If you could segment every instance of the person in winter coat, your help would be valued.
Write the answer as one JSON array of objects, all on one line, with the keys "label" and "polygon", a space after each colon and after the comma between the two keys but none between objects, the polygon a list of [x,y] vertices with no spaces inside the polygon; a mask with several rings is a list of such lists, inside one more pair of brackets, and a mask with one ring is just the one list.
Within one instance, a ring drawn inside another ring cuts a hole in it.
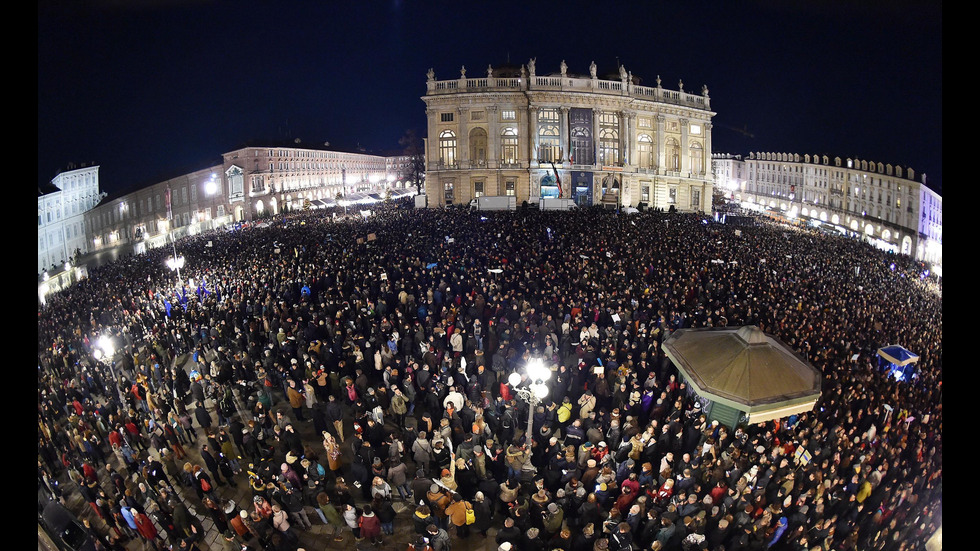
[{"label": "person in winter coat", "polygon": [[334,536],[334,540],[339,542],[343,540],[341,530],[345,523],[338,508],[331,502],[329,495],[325,492],[321,492],[317,497],[317,502],[320,509],[332,529]]},{"label": "person in winter coat", "polygon": [[404,462],[399,459],[388,469],[387,477],[389,485],[396,489],[403,500],[408,498],[411,493],[411,488],[407,480],[407,467]]},{"label": "person in winter coat", "polygon": [[291,541],[297,541],[298,537],[292,529],[288,519],[289,519],[289,514],[278,505],[274,505],[272,508],[273,512],[272,519],[272,523],[275,528]]},{"label": "person in winter coat", "polygon": [[359,520],[360,534],[361,539],[370,539],[371,543],[375,545],[381,545],[382,542],[380,521],[369,505],[365,505],[361,516]]},{"label": "person in winter coat", "polygon": [[428,439],[425,431],[420,431],[412,447],[413,457],[417,466],[427,471],[431,468],[431,464],[433,460],[433,449]]},{"label": "person in winter coat", "polygon": [[349,528],[351,529],[357,541],[361,541],[360,524],[360,518],[356,510],[352,504],[347,503],[342,507],[344,508],[343,515],[344,520]]},{"label": "person in winter coat", "polygon": [[380,522],[383,535],[394,535],[394,530],[393,524],[396,516],[391,500],[387,498],[375,497],[372,502],[372,508]]},{"label": "person in winter coat", "polygon": [[472,505],[474,510],[475,518],[474,529],[480,532],[482,536],[486,537],[489,528],[493,517],[492,508],[485,498],[484,492],[478,491],[475,495]]},{"label": "person in winter coat", "polygon": [[466,523],[467,511],[473,508],[469,502],[463,500],[460,494],[452,494],[450,503],[446,509],[446,513],[452,525],[456,527],[457,536],[461,538],[467,538],[469,535],[469,528]]}]

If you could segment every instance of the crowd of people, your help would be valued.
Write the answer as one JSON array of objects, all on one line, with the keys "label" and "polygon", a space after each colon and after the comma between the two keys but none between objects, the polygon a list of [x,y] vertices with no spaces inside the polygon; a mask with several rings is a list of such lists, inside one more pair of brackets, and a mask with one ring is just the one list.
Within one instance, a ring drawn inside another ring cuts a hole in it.
[{"label": "crowd of people", "polygon": [[[107,550],[135,540],[156,548],[204,549],[204,515],[211,519],[224,549],[296,550],[316,523],[330,526],[335,539],[393,548],[398,525],[410,535],[397,548],[442,551],[492,547],[504,550],[919,550],[942,523],[942,290],[918,262],[852,240],[764,223],[734,228],[696,214],[520,211],[507,213],[381,208],[368,218],[335,218],[311,211],[276,217],[269,225],[184,238],[175,247],[186,259],[181,281],[164,265],[168,247],[89,270],[91,276],[39,306],[39,495],[62,499],[77,491],[90,509],[86,521],[93,538]],[[706,402],[690,390],[663,351],[663,343],[679,328],[755,325],[784,341],[823,373],[822,396],[812,412],[761,424],[725,426],[705,415]],[[552,370],[547,395],[531,410],[507,378],[517,372],[529,386],[525,366],[534,358]],[[921,354],[913,377],[899,381],[879,365],[876,349],[896,342]],[[250,499],[230,499],[228,487],[248,484]],[[119,350],[102,358],[105,337]]]}]

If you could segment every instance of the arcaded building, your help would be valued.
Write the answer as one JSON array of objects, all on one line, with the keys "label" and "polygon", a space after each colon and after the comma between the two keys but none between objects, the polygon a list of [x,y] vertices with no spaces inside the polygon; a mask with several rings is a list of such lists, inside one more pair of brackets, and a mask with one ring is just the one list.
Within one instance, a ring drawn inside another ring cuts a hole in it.
[{"label": "arcaded building", "polygon": [[430,68],[425,97],[428,131],[426,146],[426,189],[429,207],[466,203],[478,196],[515,196],[519,204],[542,197],[572,197],[579,205],[634,206],[692,211],[710,211],[713,181],[711,170],[711,108],[706,86],[698,93],[685,92],[680,82],[676,91],[662,87],[659,76],[653,86],[647,86],[620,65],[615,73],[600,78],[593,62],[585,75],[570,73],[564,61],[555,73],[537,74],[534,58],[525,66],[488,67],[469,76],[464,66],[458,78],[438,80]]},{"label": "arcaded building", "polygon": [[744,157],[726,154],[715,155],[713,161],[716,184],[726,196],[748,207],[829,225],[872,242],[882,248],[908,255],[923,261],[942,264],[942,197],[926,185],[926,174],[917,175],[912,168],[855,158],[830,157],[823,155],[753,152]]}]

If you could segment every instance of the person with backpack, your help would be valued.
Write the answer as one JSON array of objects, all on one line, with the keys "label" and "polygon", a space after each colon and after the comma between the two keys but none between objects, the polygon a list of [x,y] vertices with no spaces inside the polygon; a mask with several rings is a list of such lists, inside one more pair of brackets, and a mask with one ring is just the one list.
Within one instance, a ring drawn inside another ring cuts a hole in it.
[{"label": "person with backpack", "polygon": [[451,502],[446,508],[446,513],[451,524],[455,526],[458,538],[464,539],[469,536],[469,524],[475,523],[475,514],[472,506],[469,501],[464,501],[459,494],[453,493],[451,496]]}]

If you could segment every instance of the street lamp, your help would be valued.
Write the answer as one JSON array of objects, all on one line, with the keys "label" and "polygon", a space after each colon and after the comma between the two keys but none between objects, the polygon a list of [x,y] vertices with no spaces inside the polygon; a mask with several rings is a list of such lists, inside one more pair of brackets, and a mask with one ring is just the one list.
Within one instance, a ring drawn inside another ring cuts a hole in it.
[{"label": "street lamp", "polygon": [[216,180],[216,176],[213,172],[205,186],[206,193],[211,199],[211,205],[213,214],[211,226],[214,230],[216,217],[215,203],[215,199],[218,189],[218,185]]},{"label": "street lamp", "polygon": [[543,359],[531,357],[524,369],[530,383],[526,386],[520,386],[523,377],[517,372],[512,372],[508,377],[509,384],[519,396],[529,404],[529,410],[526,437],[529,446],[533,437],[533,418],[535,409],[542,400],[548,396],[549,390],[546,383],[551,377],[552,373],[550,369],[544,365]]},{"label": "street lamp", "polygon": [[185,262],[185,258],[181,255],[182,256],[177,256],[175,248],[174,249],[174,256],[168,257],[166,263],[169,269],[176,272],[178,281],[182,281],[180,275],[180,269],[184,266]]},{"label": "street lamp", "polygon": [[95,348],[93,351],[93,355],[97,361],[101,361],[108,366],[114,382],[113,385],[116,389],[121,404],[125,402],[124,398],[120,389],[114,368],[114,358],[116,351],[112,339],[106,335],[102,335],[96,342]]}]

